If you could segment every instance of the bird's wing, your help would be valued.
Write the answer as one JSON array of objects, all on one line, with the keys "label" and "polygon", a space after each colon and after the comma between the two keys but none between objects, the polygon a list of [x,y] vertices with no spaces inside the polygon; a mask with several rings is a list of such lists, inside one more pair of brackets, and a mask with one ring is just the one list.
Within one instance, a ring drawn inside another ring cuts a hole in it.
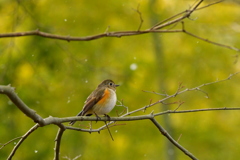
[{"label": "bird's wing", "polygon": [[82,116],[86,114],[91,108],[92,110],[92,108],[104,95],[105,88],[100,89],[98,92],[92,92],[85,102],[85,104],[82,111],[80,112],[78,116]]},{"label": "bird's wing", "polygon": [[[85,104],[81,112],[78,113],[77,116],[83,116],[97,103],[104,95],[105,89],[103,89],[105,88],[101,89],[97,92],[93,92],[90,94],[85,102]],[[77,121],[72,121],[68,124],[72,125]]]}]

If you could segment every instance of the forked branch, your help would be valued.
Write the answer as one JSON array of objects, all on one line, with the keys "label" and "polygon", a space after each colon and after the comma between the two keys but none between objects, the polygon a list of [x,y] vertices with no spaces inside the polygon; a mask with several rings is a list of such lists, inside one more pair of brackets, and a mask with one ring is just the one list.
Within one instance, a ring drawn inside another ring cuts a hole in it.
[{"label": "forked branch", "polygon": [[[196,159],[192,154],[182,147],[182,146],[172,139],[170,135],[161,127],[159,123],[157,123],[154,117],[166,114],[188,113],[193,112],[213,111],[228,110],[240,110],[240,108],[208,108],[204,109],[182,110],[177,110],[180,108],[178,107],[174,110],[169,110],[161,112],[148,115],[132,116],[128,116],[137,112],[142,111],[159,103],[162,103],[168,99],[173,98],[181,94],[191,91],[195,91],[195,90],[204,92],[200,89],[205,86],[229,80],[234,76],[240,73],[240,71],[230,75],[225,79],[203,84],[196,87],[192,88],[183,89],[182,83],[180,84],[176,92],[171,95],[164,94],[162,95],[166,97],[153,103],[152,102],[148,105],[122,115],[119,117],[103,117],[100,119],[96,117],[87,117],[83,116],[79,117],[69,117],[65,118],[49,117],[37,122],[40,122],[36,124],[28,131],[22,136],[18,137],[19,141],[13,149],[8,158],[8,160],[12,158],[19,147],[29,135],[35,131],[38,127],[42,127],[46,125],[52,124],[56,125],[60,128],[56,137],[55,150],[55,160],[59,160],[59,155],[61,140],[63,134],[66,129],[79,131],[84,132],[99,132],[107,127],[106,126],[107,124],[110,128],[112,126],[111,124],[117,121],[129,121],[146,120],[150,120],[157,126],[161,133],[165,136],[177,147],[181,150],[187,155],[193,159]],[[0,94],[6,94],[14,103],[24,114],[28,114],[30,112],[31,115],[29,117],[34,120],[38,119],[39,115],[35,113],[32,116],[32,110],[26,105],[22,101],[17,95],[14,90],[11,86],[0,86]],[[68,126],[66,126],[62,123],[73,121],[97,121],[95,120],[102,121],[112,121],[97,129],[84,129]],[[17,139],[15,139],[8,142],[1,147],[2,148],[7,144]],[[155,91],[151,93],[157,94]],[[179,107],[182,103],[180,101]],[[41,126],[40,124],[41,121]]]}]

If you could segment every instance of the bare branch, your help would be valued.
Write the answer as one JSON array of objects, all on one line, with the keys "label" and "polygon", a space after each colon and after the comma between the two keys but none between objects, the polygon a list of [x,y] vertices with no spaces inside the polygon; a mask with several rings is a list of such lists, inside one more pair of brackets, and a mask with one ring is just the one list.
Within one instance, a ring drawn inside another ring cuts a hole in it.
[{"label": "bare branch", "polygon": [[143,23],[144,21],[142,17],[142,13],[139,11],[139,7],[140,5],[138,3],[137,9],[133,9],[139,14],[140,22],[140,24],[137,31],[140,31]]},{"label": "bare branch", "polygon": [[113,142],[114,140],[114,139],[112,135],[108,125],[106,121],[104,121],[106,127],[112,140]]},{"label": "bare branch", "polygon": [[201,109],[185,110],[177,111],[173,110],[169,110],[154,114],[154,116],[162,115],[166,114],[181,113],[185,113],[198,112],[211,111],[215,111],[230,110],[228,111],[233,110],[240,110],[240,108],[238,107],[234,108],[230,108],[225,107],[221,108],[211,108]]},{"label": "bare branch", "polygon": [[186,102],[183,102],[179,101],[178,104],[177,108],[173,111],[177,111],[180,107],[181,105],[185,103]]},{"label": "bare branch", "polygon": [[185,32],[186,34],[196,38],[202,40],[211,44],[212,44],[222,47],[237,51],[238,53],[240,50],[239,48],[238,48],[223,44],[212,41],[201,37],[189,32],[185,30],[183,30],[184,34]]},{"label": "bare branch", "polygon": [[[143,110],[144,114],[145,112],[148,107],[146,105],[145,108]],[[152,101],[152,99],[150,99],[149,105],[151,105]]]},{"label": "bare branch", "polygon": [[31,118],[34,122],[41,124],[39,125],[44,125],[44,121],[41,116],[37,114],[34,110],[30,109],[18,96],[15,92],[15,89],[9,85],[7,86],[0,85],[0,94],[4,94],[7,95],[12,102],[27,116]]},{"label": "bare branch", "polygon": [[[55,160],[59,160],[59,155],[61,138],[65,129],[69,129],[74,130],[86,132],[98,132],[98,133],[102,130],[107,126],[103,126],[98,129],[83,129],[67,126],[62,125],[61,123],[68,122],[73,120],[90,121],[97,121],[95,120],[101,121],[105,121],[109,120],[112,121],[106,125],[108,125],[115,122],[116,121],[132,121],[148,119],[153,120],[152,116],[153,117],[165,114],[180,113],[200,112],[205,111],[212,111],[231,110],[240,110],[240,108],[229,108],[223,107],[225,108],[208,108],[204,109],[186,110],[178,111],[174,110],[170,110],[154,114],[148,115],[135,116],[127,117],[109,117],[111,118],[105,117],[101,117],[100,119],[96,117],[85,117],[87,116],[79,117],[60,118],[54,117],[50,117],[50,119],[46,118],[48,122],[46,125],[50,124],[54,124],[59,126],[59,128],[60,128],[56,137],[55,150]],[[20,140],[14,148],[8,158],[8,160],[10,160],[14,155],[16,151],[24,140],[34,131],[40,126],[36,123],[27,133],[22,136]],[[189,154],[188,152],[184,151],[185,154]]]},{"label": "bare branch", "polygon": [[[63,123],[73,121],[111,121],[108,125],[115,122],[116,121],[134,121],[148,119],[152,118],[148,115],[141,115],[137,116],[131,116],[125,117],[127,116],[115,117],[109,117],[111,118],[105,117],[97,117],[91,116],[93,117],[86,116],[70,117],[60,118],[56,117],[52,117],[51,120],[56,121],[59,123]],[[226,110],[230,111],[235,110],[240,110],[240,107],[231,108],[225,107],[221,108],[208,108],[202,109],[184,110],[169,110],[156,113],[152,115],[157,116],[166,114],[170,114],[187,113],[195,112],[212,111],[219,111]],[[99,132],[100,130],[78,128],[70,126],[65,126],[65,129],[69,129],[74,130],[86,132]],[[100,128],[104,128],[106,127],[104,124],[104,126]],[[50,120],[49,123],[52,123]]]},{"label": "bare branch", "polygon": [[54,160],[59,160],[60,147],[61,141],[62,136],[65,130],[65,126],[61,124],[59,127],[59,129],[55,139],[55,146],[54,151],[55,149],[54,156]]},{"label": "bare branch", "polygon": [[[139,120],[138,118],[142,119],[146,119],[148,118],[144,117],[139,118],[141,117],[136,118],[130,117],[124,117],[132,114],[143,110],[159,103],[161,103],[166,100],[171,98],[176,97],[176,94],[177,93],[177,95],[182,94],[188,91],[193,91],[195,90],[200,91],[200,88],[204,86],[206,86],[217,83],[229,80],[234,76],[240,73],[240,72],[235,72],[237,73],[231,74],[225,79],[221,80],[220,80],[213,82],[206,83],[196,87],[189,89],[188,88],[184,90],[180,91],[179,87],[180,88],[182,88],[180,84],[178,88],[178,94],[177,92],[175,94],[167,96],[167,97],[149,105],[143,107],[127,113],[121,116],[123,118],[129,118],[127,121],[135,120]],[[240,108],[219,108],[203,109],[179,111],[176,111],[180,106],[178,108],[173,111],[170,110],[162,112],[153,115],[155,116],[164,114],[177,113],[183,113],[194,112],[205,111],[222,110],[240,110]],[[121,119],[121,120],[112,119],[113,117],[109,120],[112,121],[108,123],[108,125],[113,123],[116,121],[124,121],[126,120]],[[94,132],[98,132],[104,128],[106,126],[103,126],[94,131]],[[92,121],[96,121],[98,119],[92,119]],[[89,130],[85,130],[85,132],[89,132]],[[79,118],[77,119],[72,119],[75,120],[79,120]],[[82,119],[81,119],[82,121],[84,120]],[[203,92],[202,89],[201,91]],[[181,102],[180,105],[182,104]],[[67,122],[69,122],[68,120]]]},{"label": "bare branch", "polygon": [[165,96],[165,97],[169,95],[165,93],[164,94],[155,92],[156,91],[151,91],[141,90],[144,92],[151,93],[163,96]]},{"label": "bare branch", "polygon": [[[235,72],[237,73],[231,74],[225,79],[207,83],[201,85],[193,88],[187,88],[184,90],[180,90],[183,88],[181,84],[179,86],[176,92],[177,93],[175,93],[164,98],[148,105],[143,107],[124,114],[120,117],[115,117],[118,118],[119,118],[127,116],[132,114],[146,109],[159,103],[161,103],[168,99],[175,97],[180,94],[182,94],[188,91],[192,91],[195,90],[199,91],[203,86],[205,86],[229,80],[234,76],[240,73],[240,72]],[[30,114],[29,117],[32,116],[31,118],[34,119],[38,119],[38,115],[24,104],[21,99],[17,96],[12,87],[8,86],[1,86],[0,84],[0,93],[2,94],[6,94],[15,104],[22,112],[28,115],[29,114]],[[41,122],[43,126],[51,124],[60,125],[64,122],[67,122],[75,120],[78,121],[93,121],[98,120],[94,117],[82,117],[84,116],[77,117],[73,117],[65,118],[64,121],[62,119],[53,117],[49,116],[51,117],[46,118]],[[104,117],[99,120],[99,121],[104,120],[104,121],[109,120]],[[134,117],[131,117],[131,118],[127,120],[136,120],[134,119],[130,119]],[[115,119],[118,121],[121,119]],[[34,113],[33,116],[32,114],[31,116],[32,112]],[[115,120],[111,118],[110,120],[114,120],[113,121]],[[58,126],[61,127],[63,126]]]},{"label": "bare branch", "polygon": [[63,158],[69,160],[76,160],[82,156],[80,155],[82,154],[78,155],[72,159],[72,158],[65,156],[61,158]]},{"label": "bare branch", "polygon": [[194,90],[203,92],[204,93],[207,95],[207,99],[208,98],[208,94],[199,88],[217,83],[223,82],[229,80],[234,76],[240,73],[240,72],[237,72],[233,74],[230,74],[227,78],[220,80],[199,85],[199,86],[192,88],[187,88],[181,91],[182,87],[183,88],[180,84],[176,92],[175,93],[155,102],[150,105],[148,105],[144,107],[138,109],[130,112],[128,114],[124,114],[123,116],[130,115],[130,114],[138,112],[145,109],[146,108],[150,107],[159,103],[161,103],[166,100],[177,96],[177,95],[182,94],[188,91],[194,91]]},{"label": "bare branch", "polygon": [[23,137],[17,137],[3,144],[0,144],[1,145],[3,146],[1,147],[0,148],[1,149],[10,143],[18,139],[21,139]]},{"label": "bare branch", "polygon": [[[42,123],[43,126],[51,124],[55,124],[56,125],[60,128],[56,137],[55,150],[55,159],[58,160],[59,158],[59,154],[61,138],[65,129],[69,129],[74,130],[86,132],[99,132],[104,129],[111,124],[116,122],[117,121],[132,121],[148,119],[152,120],[154,116],[159,116],[164,114],[179,113],[184,113],[197,112],[208,111],[231,110],[240,110],[240,108],[209,108],[205,109],[185,110],[177,111],[178,108],[174,110],[170,110],[149,115],[134,116],[126,117],[127,116],[150,107],[156,104],[161,103],[170,98],[176,97],[178,95],[184,93],[188,91],[200,90],[201,87],[229,80],[235,75],[240,73],[240,72],[235,72],[237,73],[231,74],[225,79],[203,84],[194,88],[182,90],[180,90],[184,87],[180,84],[176,92],[172,95],[166,97],[156,102],[146,106],[133,111],[129,112],[125,114],[120,117],[100,117],[102,118],[82,116],[78,117],[69,117],[65,118],[49,117],[44,119]],[[97,129],[82,129],[73,127],[65,126],[61,123],[73,121],[97,121],[95,120],[107,122],[105,121],[112,121]],[[25,105],[21,100],[20,98],[16,96],[12,87],[8,86],[0,86],[0,93],[5,94],[9,97],[11,97],[10,99],[15,102],[15,105],[24,113],[28,113],[28,111],[32,112],[32,110]],[[8,160],[10,160],[14,155],[16,151],[25,139],[34,131],[40,126],[39,122],[38,124],[34,125],[31,129],[22,136],[17,144],[13,149],[8,158]],[[183,153],[191,155],[189,153],[185,151],[186,152]],[[34,116],[38,116],[35,112]],[[35,117],[33,117],[33,119],[38,119]],[[156,122],[153,121],[156,126]],[[180,102],[179,106],[182,104]]]},{"label": "bare branch", "polygon": [[179,139],[178,137],[177,142],[181,139],[182,134],[180,134]]},{"label": "bare branch", "polygon": [[39,127],[39,124],[35,124],[32,128],[23,135],[19,141],[14,147],[12,151],[7,159],[7,160],[11,160],[17,150],[25,139],[33,132]]},{"label": "bare branch", "polygon": [[197,160],[197,158],[190,152],[182,146],[170,136],[170,134],[157,122],[154,118],[154,116],[150,119],[153,123],[158,129],[162,134],[164,136],[174,145],[178,148],[189,157],[194,160]]},{"label": "bare branch", "polygon": [[219,1],[213,2],[213,3],[206,5],[202,7],[197,8],[196,10],[200,10],[211,6],[222,2],[226,0],[221,0]]},{"label": "bare branch", "polygon": [[[84,132],[92,133],[93,132],[100,132],[100,130],[98,129],[85,129],[68,126],[65,126],[66,129],[79,131]],[[104,125],[104,127],[105,127],[105,126]],[[102,129],[101,128],[101,130],[102,130]]]},{"label": "bare branch", "polygon": [[[164,114],[179,113],[197,112],[202,111],[208,111],[231,110],[240,110],[240,108],[227,108],[223,107],[225,108],[217,108],[199,109],[194,110],[176,111],[177,110],[172,111],[168,111],[155,114],[145,115],[141,116],[127,117],[115,117],[111,118],[112,122],[111,121],[108,125],[113,122],[118,120],[114,119],[116,118],[121,121],[123,120],[124,122],[126,119],[131,120],[137,120],[150,119],[159,130],[169,141],[183,152],[189,157],[194,160],[197,160],[197,158],[190,152],[182,146],[170,136],[166,130],[156,121],[154,117],[160,115]],[[94,131],[97,132],[98,132],[104,128],[106,126],[104,126]],[[179,140],[180,136],[178,139]]]},{"label": "bare branch", "polygon": [[125,108],[121,113],[117,114],[118,116],[122,115],[125,111],[125,109],[128,114],[128,107],[123,104],[123,98],[120,102],[118,99],[117,103],[118,102],[121,104],[115,106],[121,106]]},{"label": "bare branch", "polygon": [[[124,36],[128,36],[139,35],[149,33],[154,33],[152,32],[158,33],[162,33],[177,32],[175,31],[170,31],[166,30],[158,31],[147,31],[149,30],[143,31],[128,31],[112,32],[108,32],[91,36],[83,37],[82,37],[62,36],[48,33],[37,30],[33,30],[35,31],[20,32],[10,33],[6,33],[0,34],[0,38],[13,37],[31,36],[39,36],[47,38],[62,40],[69,41],[87,41],[94,40],[106,37],[115,37],[120,38]],[[177,30],[180,31],[181,33],[181,30]]]},{"label": "bare branch", "polygon": [[[200,0],[196,5],[192,7],[192,9],[184,11],[185,12],[181,12],[169,18],[168,19],[163,21],[151,28],[149,29],[152,30],[156,30],[161,29],[167,26],[169,26],[176,23],[180,22],[184,19],[187,18],[191,17],[190,16],[197,8],[203,1],[204,0]],[[182,15],[183,13],[184,15],[171,21],[170,20],[180,15]],[[166,23],[163,23],[164,22]]]},{"label": "bare branch", "polygon": [[132,36],[150,33],[177,33],[182,32],[187,34],[191,36],[209,43],[218,46],[226,48],[237,51],[239,52],[240,50],[239,48],[234,47],[223,44],[216,42],[200,37],[185,30],[184,28],[180,30],[172,30],[166,29],[168,30],[163,30],[164,27],[170,26],[174,24],[175,25],[182,21],[183,20],[190,17],[192,13],[196,11],[213,5],[222,2],[222,0],[215,2],[212,3],[202,7],[198,8],[199,6],[203,1],[204,0],[201,0],[198,2],[190,9],[179,13],[158,23],[149,29],[148,29],[141,31],[140,30],[142,26],[143,20],[141,14],[141,13],[137,7],[137,10],[136,10],[140,17],[141,21],[137,31],[126,31],[112,32],[108,32],[108,30],[104,33],[99,34],[85,37],[80,37],[64,36],[52,34],[40,31],[39,29],[32,31],[21,32],[9,33],[0,34],[0,38],[12,37],[33,36],[39,36],[47,38],[69,41],[87,41],[94,40],[106,37],[115,37],[120,38],[124,36]]}]

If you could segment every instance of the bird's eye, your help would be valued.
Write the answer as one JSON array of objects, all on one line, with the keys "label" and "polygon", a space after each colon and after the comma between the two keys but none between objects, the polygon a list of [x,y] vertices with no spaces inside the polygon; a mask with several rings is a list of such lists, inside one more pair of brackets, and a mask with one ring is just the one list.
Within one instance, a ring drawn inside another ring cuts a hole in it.
[{"label": "bird's eye", "polygon": [[111,82],[108,84],[111,86],[113,86],[113,83]]}]

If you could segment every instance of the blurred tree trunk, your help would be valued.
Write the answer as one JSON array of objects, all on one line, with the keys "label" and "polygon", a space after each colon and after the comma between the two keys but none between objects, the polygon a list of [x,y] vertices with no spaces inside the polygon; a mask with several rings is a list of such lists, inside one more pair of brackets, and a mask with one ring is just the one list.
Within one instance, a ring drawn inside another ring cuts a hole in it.
[{"label": "blurred tree trunk", "polygon": [[[166,87],[166,81],[165,79],[168,68],[167,69],[165,65],[164,54],[164,50],[163,46],[161,42],[161,39],[159,34],[152,34],[154,51],[155,51],[157,72],[156,76],[159,87],[159,91],[160,93],[164,90],[166,90],[165,85]],[[159,17],[159,16],[160,15],[155,13],[153,8],[155,8],[157,0],[150,0],[149,3],[149,12],[150,26],[152,26],[158,23],[163,17]],[[169,160],[176,160],[176,154],[174,146],[166,139],[165,141],[166,159]],[[171,125],[171,120],[168,115],[164,115],[163,118],[164,126],[170,135],[173,135],[173,131]],[[159,107],[165,109],[163,108],[165,107],[161,106]]]}]

